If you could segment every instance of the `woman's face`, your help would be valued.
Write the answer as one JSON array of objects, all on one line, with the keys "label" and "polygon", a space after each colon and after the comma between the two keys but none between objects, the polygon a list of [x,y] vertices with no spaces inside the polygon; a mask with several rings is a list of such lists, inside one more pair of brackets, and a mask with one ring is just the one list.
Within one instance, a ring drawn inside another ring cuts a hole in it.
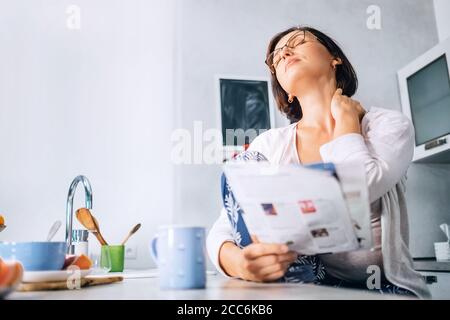
[{"label": "woman's face", "polygon": [[326,78],[335,77],[333,66],[338,62],[329,52],[326,47],[321,44],[312,33],[296,30],[282,37],[275,47],[274,53],[272,61],[277,79],[281,86],[287,93],[291,93],[295,95],[295,88],[308,88],[308,83],[316,83],[322,78]]}]

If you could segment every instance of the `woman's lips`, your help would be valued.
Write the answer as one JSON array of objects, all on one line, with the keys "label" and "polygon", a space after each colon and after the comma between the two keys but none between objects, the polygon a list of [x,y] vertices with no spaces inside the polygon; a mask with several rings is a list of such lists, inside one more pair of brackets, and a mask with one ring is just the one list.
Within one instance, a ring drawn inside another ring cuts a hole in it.
[{"label": "woman's lips", "polygon": [[295,58],[288,60],[288,61],[285,66],[285,71],[286,71],[288,67],[295,63],[300,61],[300,59],[296,58]]}]

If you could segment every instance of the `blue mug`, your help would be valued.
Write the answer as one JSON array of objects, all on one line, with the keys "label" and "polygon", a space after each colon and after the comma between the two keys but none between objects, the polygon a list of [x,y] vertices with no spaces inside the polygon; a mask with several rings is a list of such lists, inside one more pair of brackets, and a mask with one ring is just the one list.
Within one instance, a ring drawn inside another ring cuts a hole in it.
[{"label": "blue mug", "polygon": [[25,271],[46,271],[61,270],[65,262],[66,250],[67,246],[66,242],[0,242],[0,257],[5,260],[18,261],[23,265]]},{"label": "blue mug", "polygon": [[158,267],[159,271],[159,281],[161,289],[198,289],[205,288],[206,284],[206,266],[205,243],[205,228],[201,227],[171,226],[163,226],[158,229],[158,234],[152,239],[150,249],[151,255]]}]

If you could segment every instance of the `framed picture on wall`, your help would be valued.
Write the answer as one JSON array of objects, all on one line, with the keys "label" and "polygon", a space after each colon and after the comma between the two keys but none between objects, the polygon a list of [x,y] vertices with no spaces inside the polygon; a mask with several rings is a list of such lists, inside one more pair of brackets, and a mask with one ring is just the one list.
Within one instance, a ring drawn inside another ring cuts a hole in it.
[{"label": "framed picture on wall", "polygon": [[233,153],[242,151],[256,136],[265,131],[274,127],[274,109],[273,98],[269,88],[270,81],[268,78],[256,77],[228,76],[216,76],[216,83],[218,112],[218,127],[221,128],[223,147],[226,155],[225,158],[229,158]]}]

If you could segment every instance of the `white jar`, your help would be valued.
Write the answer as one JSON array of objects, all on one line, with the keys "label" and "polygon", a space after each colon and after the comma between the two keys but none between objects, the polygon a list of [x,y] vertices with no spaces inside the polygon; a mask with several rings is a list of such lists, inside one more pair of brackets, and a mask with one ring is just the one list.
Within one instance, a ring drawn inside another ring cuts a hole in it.
[{"label": "white jar", "polygon": [[88,254],[88,238],[89,232],[86,230],[80,229],[82,230],[73,230],[72,235],[72,239],[73,253],[78,256],[82,254],[86,256],[90,256]]}]

